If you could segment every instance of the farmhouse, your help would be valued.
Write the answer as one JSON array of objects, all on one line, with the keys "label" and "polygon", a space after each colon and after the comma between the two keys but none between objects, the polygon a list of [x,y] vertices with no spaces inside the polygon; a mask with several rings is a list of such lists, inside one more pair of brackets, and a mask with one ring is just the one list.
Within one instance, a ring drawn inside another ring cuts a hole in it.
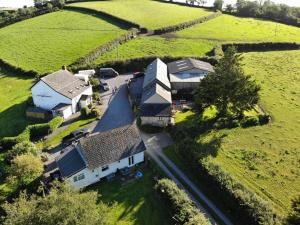
[{"label": "farmhouse", "polygon": [[168,69],[170,80],[172,91],[172,93],[176,94],[177,92],[181,90],[190,91],[197,89],[201,80],[202,79],[209,73],[214,71],[213,66],[209,63],[198,60],[196,60],[191,58],[187,58],[185,59],[179,60],[168,64]]},{"label": "farmhouse", "polygon": [[81,108],[84,107],[90,103],[92,99],[92,87],[86,82],[76,77],[70,72],[66,70],[60,70],[56,72],[43,77],[31,88],[33,100],[35,106],[47,110],[52,111],[53,116],[59,115],[64,117],[66,119]]},{"label": "farmhouse", "polygon": [[141,124],[143,125],[147,124],[155,126],[164,126],[168,125],[172,122],[172,118],[171,109],[172,111],[171,87],[168,77],[167,70],[167,65],[158,58],[147,67],[146,71],[143,85],[143,89],[140,108],[141,110]]},{"label": "farmhouse", "polygon": [[135,124],[132,124],[121,127],[109,131],[97,133],[80,140],[78,144],[69,146],[65,149],[63,154],[56,159],[57,164],[62,178],[67,180],[76,188],[82,188],[99,181],[100,179],[117,172],[118,170],[133,166],[144,161],[144,152],[146,149],[144,143],[140,137],[139,132]]}]

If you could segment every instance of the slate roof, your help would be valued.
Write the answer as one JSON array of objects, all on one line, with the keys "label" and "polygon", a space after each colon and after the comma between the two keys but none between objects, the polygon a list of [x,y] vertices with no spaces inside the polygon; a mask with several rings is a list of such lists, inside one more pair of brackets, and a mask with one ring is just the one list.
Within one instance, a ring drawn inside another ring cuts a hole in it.
[{"label": "slate roof", "polygon": [[168,76],[167,65],[162,61],[158,58],[155,60],[150,64],[148,66],[145,73],[144,81],[143,85],[143,89],[147,89],[148,86],[158,82],[161,85],[165,87],[163,88],[170,90],[171,88],[170,82],[168,78]]},{"label": "slate roof", "polygon": [[94,169],[103,166],[108,165],[112,163],[128,157],[146,150],[144,143],[140,137],[139,132],[135,124],[130,124],[130,125],[99,133],[80,140],[79,145],[82,153],[87,162],[89,169]]},{"label": "slate roof", "polygon": [[171,111],[172,109],[171,104],[144,104],[142,105],[141,106],[141,116],[152,117],[158,116],[163,117],[170,117],[171,115]]},{"label": "slate roof", "polygon": [[[172,103],[171,94],[172,93],[161,86],[161,85],[157,83],[153,83],[153,84],[149,86],[146,90],[143,91],[142,96],[141,102],[142,104],[150,98],[157,94],[158,95],[162,97],[162,98],[166,100],[166,101],[167,102]],[[165,103],[165,102],[160,102],[158,101],[154,103],[160,104]]]},{"label": "slate roof", "polygon": [[41,78],[41,80],[45,83],[51,88],[57,92],[71,99],[77,96],[91,86],[88,85],[83,81],[76,77],[70,72],[66,70],[60,70],[58,71],[48,75]]},{"label": "slate roof", "polygon": [[194,59],[190,58],[185,58],[187,59],[184,59],[169,63],[167,66],[170,74],[175,73],[181,72],[193,69],[199,69],[210,72],[214,72],[213,66],[209,63]]},{"label": "slate roof", "polygon": [[78,151],[75,146],[71,145],[62,150],[65,152],[63,154],[59,156],[56,160],[57,165],[62,176],[63,177],[69,177],[85,168],[86,168],[85,162]]}]

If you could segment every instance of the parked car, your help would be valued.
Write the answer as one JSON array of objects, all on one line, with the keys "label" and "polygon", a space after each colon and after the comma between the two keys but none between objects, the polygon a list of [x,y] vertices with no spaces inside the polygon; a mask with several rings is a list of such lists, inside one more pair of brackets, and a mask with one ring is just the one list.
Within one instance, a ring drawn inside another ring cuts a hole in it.
[{"label": "parked car", "polygon": [[105,80],[101,79],[100,82],[100,86],[104,91],[108,91],[110,88],[108,84]]},{"label": "parked car", "polygon": [[68,135],[63,138],[63,140],[62,140],[64,145],[68,145],[74,142],[75,141],[77,141],[83,137],[84,137],[88,136],[91,132],[91,130],[84,128],[85,129],[81,129],[74,131]]},{"label": "parked car", "polygon": [[100,68],[100,76],[103,77],[115,77],[119,75],[119,73],[112,68]]},{"label": "parked car", "polygon": [[133,74],[133,78],[137,78],[142,77],[145,75],[144,72],[134,72]]}]

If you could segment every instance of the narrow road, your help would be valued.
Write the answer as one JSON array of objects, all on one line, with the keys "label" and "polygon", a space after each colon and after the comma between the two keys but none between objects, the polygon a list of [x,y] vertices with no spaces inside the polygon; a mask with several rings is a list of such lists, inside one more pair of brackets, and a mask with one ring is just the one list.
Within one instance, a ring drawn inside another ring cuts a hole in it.
[{"label": "narrow road", "polygon": [[[172,142],[171,138],[165,133],[151,134],[147,134],[141,131],[141,136],[147,148],[147,152],[149,155],[158,165],[166,174],[169,178],[173,180],[180,188],[184,189],[200,210],[200,211],[204,213],[206,217],[210,220],[212,224],[216,224],[233,225],[230,221],[220,209],[218,209],[192,181],[165,155],[163,151],[163,148],[171,144]],[[189,186],[189,189],[193,191],[194,194],[198,196],[196,199],[193,194],[185,188],[183,184],[175,177],[179,177],[185,184]],[[205,203],[205,207],[197,200],[198,197],[201,201]],[[215,216],[213,216],[207,211],[213,212]],[[222,222],[218,224],[217,220]],[[216,221],[215,217],[218,217]]]}]

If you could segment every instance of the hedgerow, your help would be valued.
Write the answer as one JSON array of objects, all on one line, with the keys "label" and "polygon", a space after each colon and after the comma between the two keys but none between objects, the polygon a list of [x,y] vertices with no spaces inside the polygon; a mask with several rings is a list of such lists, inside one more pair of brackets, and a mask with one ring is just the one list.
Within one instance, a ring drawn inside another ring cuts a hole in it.
[{"label": "hedgerow", "polygon": [[175,32],[180,30],[185,29],[194,25],[197,24],[206,22],[219,16],[223,13],[219,12],[217,12],[210,15],[206,16],[190,21],[182,23],[175,25],[170,26],[157,29],[154,30],[154,34],[157,35],[159,35],[170,32]]},{"label": "hedgerow", "polygon": [[[220,166],[206,160],[205,159],[207,154],[214,154],[213,150],[218,148],[220,141],[219,139],[213,140],[213,149],[206,149],[204,145],[202,149],[201,146],[193,139],[198,135],[208,129],[207,128],[208,124],[204,124],[200,125],[191,125],[188,127],[172,128],[171,133],[174,140],[178,140],[174,149],[175,152],[180,155],[185,164],[200,177],[202,182],[206,182],[212,191],[220,201],[226,203],[226,207],[232,212],[232,215],[237,215],[240,221],[241,221],[246,225],[270,225],[281,224],[281,216],[271,205],[234,178],[228,173],[222,170]],[[215,121],[211,121],[212,125]]]},{"label": "hedgerow", "polygon": [[190,225],[194,224],[201,225],[212,225],[196,207],[195,205],[184,191],[178,188],[178,186],[172,181],[168,179],[160,179],[155,186],[157,192],[168,205],[174,215],[174,217],[179,224]]},{"label": "hedgerow", "polygon": [[0,142],[1,146],[5,149],[10,149],[17,144],[22,142],[26,142],[38,139],[38,138],[42,137],[51,133],[55,130],[62,124],[64,120],[63,117],[56,117],[47,123],[39,124],[35,124],[27,126],[24,131],[17,136],[13,137],[4,137]]}]

